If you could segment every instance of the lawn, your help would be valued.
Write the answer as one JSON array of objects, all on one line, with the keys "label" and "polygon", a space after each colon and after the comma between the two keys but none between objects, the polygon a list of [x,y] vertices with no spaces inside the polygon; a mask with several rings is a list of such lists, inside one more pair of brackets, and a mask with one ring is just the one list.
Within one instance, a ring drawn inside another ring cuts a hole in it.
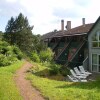
[{"label": "lawn", "polygon": [[96,80],[98,81],[83,83],[76,83],[64,81],[59,81],[51,79],[48,78],[43,76],[42,74],[41,76],[41,72],[44,72],[45,69],[47,73],[48,71],[47,72],[48,68],[37,64],[34,65],[39,67],[37,68],[32,68],[30,72],[30,73],[27,74],[27,79],[31,80],[32,85],[36,87],[47,100],[100,100],[100,79]]},{"label": "lawn", "polygon": [[16,70],[22,66],[23,62],[24,61],[20,61],[16,62],[16,63],[9,66],[4,67],[0,67],[0,100],[22,100],[22,98],[19,92],[19,91],[16,86],[14,80],[14,74]]}]

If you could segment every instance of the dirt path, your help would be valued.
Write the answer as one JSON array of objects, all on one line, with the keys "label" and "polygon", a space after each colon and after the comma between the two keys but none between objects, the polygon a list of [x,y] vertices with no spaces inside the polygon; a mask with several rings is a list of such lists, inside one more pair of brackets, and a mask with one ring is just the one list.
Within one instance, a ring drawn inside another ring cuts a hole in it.
[{"label": "dirt path", "polygon": [[25,73],[28,69],[32,67],[32,66],[33,65],[28,62],[27,62],[16,72],[15,81],[17,85],[24,100],[44,100],[44,99],[41,95],[39,91],[32,87],[30,81],[25,79],[25,74],[27,73]]}]

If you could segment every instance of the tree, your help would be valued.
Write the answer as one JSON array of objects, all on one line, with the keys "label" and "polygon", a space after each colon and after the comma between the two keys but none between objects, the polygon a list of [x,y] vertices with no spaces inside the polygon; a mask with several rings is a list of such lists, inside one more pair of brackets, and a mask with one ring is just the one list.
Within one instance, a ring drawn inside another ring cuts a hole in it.
[{"label": "tree", "polygon": [[33,42],[33,50],[37,51],[37,53],[40,53],[40,51],[48,49],[47,48],[47,47],[43,42],[42,40],[41,42],[41,35],[37,34],[39,35],[33,35],[33,40],[32,38]]},{"label": "tree", "polygon": [[3,38],[3,33],[4,32],[0,31],[0,40],[4,39]]},{"label": "tree", "polygon": [[5,29],[6,33],[5,35],[4,35],[7,41],[11,44],[13,44],[13,39],[14,41],[13,37],[14,38],[13,34],[14,30],[14,24],[15,26],[14,22],[14,18],[12,16],[10,20],[9,20],[7,25]]},{"label": "tree", "polygon": [[33,47],[32,48],[33,44],[32,37],[32,32],[33,26],[30,26],[28,21],[27,17],[23,17],[25,16],[21,13],[14,19],[12,16],[11,18],[8,22],[6,27],[5,30],[5,37],[8,42],[13,45],[16,44],[21,50],[27,54],[29,54]]}]

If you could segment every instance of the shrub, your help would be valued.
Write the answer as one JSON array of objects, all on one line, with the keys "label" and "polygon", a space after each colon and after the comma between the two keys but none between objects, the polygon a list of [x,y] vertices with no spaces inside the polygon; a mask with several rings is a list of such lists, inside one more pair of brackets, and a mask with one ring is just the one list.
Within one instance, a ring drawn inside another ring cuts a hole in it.
[{"label": "shrub", "polygon": [[12,63],[18,60],[15,56],[10,56],[6,58],[8,59],[10,63]]},{"label": "shrub", "polygon": [[49,67],[51,68],[50,71],[50,75],[55,75],[59,74],[59,70],[61,66],[57,64],[53,63],[51,63]]},{"label": "shrub", "polygon": [[0,41],[0,66],[4,66],[9,65],[14,62],[18,60],[18,59],[21,60],[23,56],[22,53],[18,47],[14,46],[10,46],[8,43],[4,41]]},{"label": "shrub", "polygon": [[5,46],[3,47],[9,46],[9,43],[8,43],[4,41],[1,41],[0,39],[0,46]]},{"label": "shrub", "polygon": [[70,73],[68,69],[64,67],[61,67],[60,69],[60,73],[64,76],[66,76]]},{"label": "shrub", "polygon": [[47,61],[51,61],[53,57],[53,53],[51,49],[50,48],[46,48],[48,49],[44,51],[40,51],[40,60],[43,62]]},{"label": "shrub", "polygon": [[19,48],[15,46],[13,46],[13,53],[16,54],[17,57],[20,61],[23,57],[23,54]]},{"label": "shrub", "polygon": [[0,55],[0,66],[6,66],[11,64],[11,63],[5,55],[1,54]]},{"label": "shrub", "polygon": [[40,59],[37,53],[38,52],[32,52],[31,56],[31,60],[35,62],[40,62]]}]

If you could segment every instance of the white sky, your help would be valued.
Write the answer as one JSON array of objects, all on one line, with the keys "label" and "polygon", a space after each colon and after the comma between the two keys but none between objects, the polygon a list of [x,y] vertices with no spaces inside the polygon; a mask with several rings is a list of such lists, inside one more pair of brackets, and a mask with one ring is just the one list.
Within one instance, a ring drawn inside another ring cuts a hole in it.
[{"label": "white sky", "polygon": [[83,17],[86,18],[86,23],[91,23],[96,21],[100,14],[100,1],[98,0],[0,0],[0,31],[5,31],[5,25],[6,27],[8,20],[12,17],[10,16],[16,17],[21,12],[26,16],[28,17],[29,23],[30,25],[34,25],[33,33],[36,34],[44,34],[48,32],[53,31],[55,29],[60,30],[61,24],[60,22],[62,18],[65,22],[65,26],[68,20],[71,20],[72,26],[73,27],[77,26],[82,24],[82,19]]}]

